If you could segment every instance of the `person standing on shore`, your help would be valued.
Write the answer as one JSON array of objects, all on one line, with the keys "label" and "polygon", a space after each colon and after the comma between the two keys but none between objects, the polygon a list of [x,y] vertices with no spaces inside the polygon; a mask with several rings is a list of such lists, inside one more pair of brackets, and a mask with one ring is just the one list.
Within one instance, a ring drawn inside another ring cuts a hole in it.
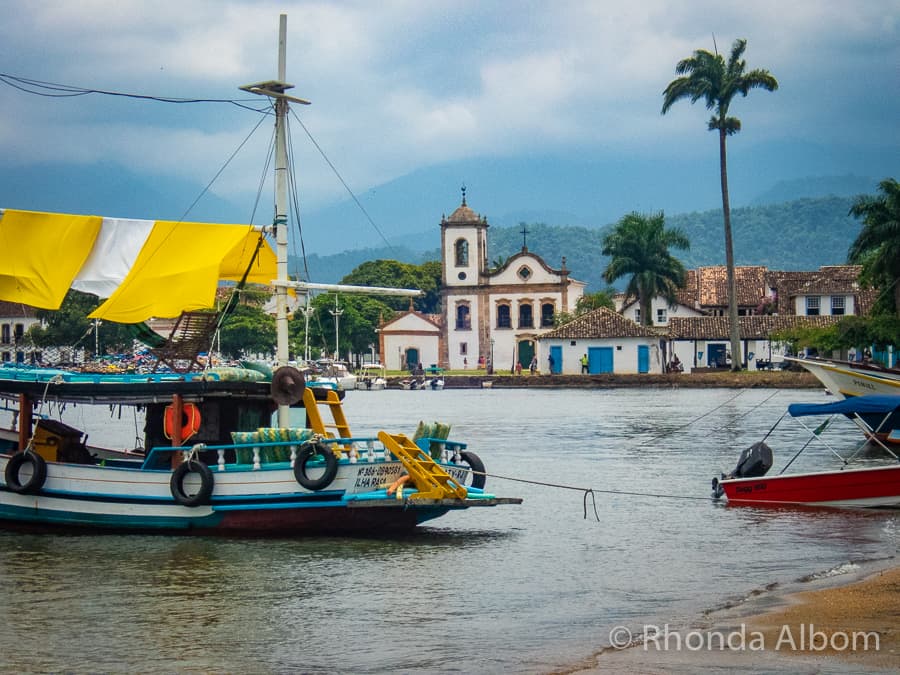
[{"label": "person standing on shore", "polygon": [[538,365],[538,360],[536,355],[532,358],[530,366],[530,371],[531,375],[535,375]]},{"label": "person standing on shore", "polygon": [[581,374],[588,374],[589,370],[588,366],[589,362],[586,352],[581,358],[580,363],[581,361]]},{"label": "person standing on shore", "polygon": [[555,363],[554,358],[552,354],[550,354],[548,358],[549,367],[548,374],[553,374],[554,372],[554,365]]}]

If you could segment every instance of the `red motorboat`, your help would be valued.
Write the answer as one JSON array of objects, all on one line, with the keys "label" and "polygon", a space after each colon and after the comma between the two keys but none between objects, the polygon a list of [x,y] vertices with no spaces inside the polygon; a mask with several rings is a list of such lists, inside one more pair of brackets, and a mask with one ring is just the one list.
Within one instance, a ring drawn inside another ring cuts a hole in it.
[{"label": "red motorboat", "polygon": [[[856,397],[826,404],[791,404],[787,413],[794,418],[816,415],[845,415],[856,423],[865,433],[867,441],[848,457],[844,457],[825,443],[841,461],[841,467],[835,470],[792,474],[783,473],[809,444],[805,444],[777,475],[767,475],[773,463],[772,450],[763,442],[758,442],[743,452],[734,471],[713,480],[713,497],[726,497],[729,503],[764,505],[793,504],[839,507],[900,508],[900,457],[882,440],[896,437],[900,431],[900,396],[873,395]],[[880,447],[892,461],[883,465],[851,465],[866,444]],[[829,420],[814,429],[809,429],[813,439],[819,439]]]}]

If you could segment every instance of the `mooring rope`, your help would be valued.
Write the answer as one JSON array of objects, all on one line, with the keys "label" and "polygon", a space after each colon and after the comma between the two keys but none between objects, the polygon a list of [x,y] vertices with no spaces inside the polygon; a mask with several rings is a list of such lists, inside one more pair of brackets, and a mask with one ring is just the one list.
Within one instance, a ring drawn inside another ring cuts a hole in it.
[{"label": "mooring rope", "polygon": [[[476,471],[469,468],[460,467],[471,474],[544,487],[577,491],[583,493],[584,519],[588,517],[588,496],[591,500],[596,521],[600,522],[596,501],[596,494],[604,494],[622,496],[631,496],[698,501],[710,501],[711,497],[628,490],[604,489],[578,486],[506,476],[486,472]],[[741,390],[717,406],[685,423],[677,427],[651,437],[649,440],[658,440],[675,432],[688,427],[717,411],[745,392]],[[765,403],[779,392],[776,391],[755,406],[754,409]],[[766,435],[766,438],[775,429],[777,422]]]},{"label": "mooring rope", "polygon": [[709,501],[711,497],[702,497],[695,495],[683,495],[625,490],[605,489],[569,485],[514,477],[478,471],[463,467],[458,467],[471,474],[476,475],[538,486],[582,492],[584,504],[584,519],[587,519],[588,511],[588,497],[591,497],[596,521],[601,522],[597,508],[595,494],[605,494],[623,496],[633,496],[701,501]]},{"label": "mooring rope", "polygon": [[659,440],[676,432],[686,428],[692,425],[717,411],[744,393],[745,390],[741,390],[734,395],[727,399],[717,406],[702,414],[680,425],[649,437],[649,439],[643,439],[639,441],[635,441],[635,445],[638,443],[643,443],[650,441]]}]

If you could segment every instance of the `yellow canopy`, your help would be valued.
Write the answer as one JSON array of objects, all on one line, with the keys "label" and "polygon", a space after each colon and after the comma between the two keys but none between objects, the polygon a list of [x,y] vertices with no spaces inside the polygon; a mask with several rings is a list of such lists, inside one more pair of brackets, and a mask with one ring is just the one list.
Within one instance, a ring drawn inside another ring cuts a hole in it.
[{"label": "yellow canopy", "polygon": [[277,277],[276,257],[268,243],[251,226],[163,221],[144,221],[0,209],[0,299],[48,309],[58,309],[71,286],[109,297],[90,317],[125,323],[137,323],[153,317],[171,318],[185,311],[213,307],[219,280],[241,281],[247,274],[247,282],[269,284]]},{"label": "yellow canopy", "polygon": [[248,271],[247,282],[268,285],[277,277],[277,262],[276,255],[266,241],[262,242],[255,260],[250,266],[260,238],[259,232],[250,231],[238,245],[234,247],[222,261],[219,273],[219,279],[234,281],[241,281]]},{"label": "yellow canopy", "polygon": [[5,210],[0,221],[0,299],[47,309],[59,308],[75,276],[86,260],[94,244],[102,223],[102,217],[9,210]]},{"label": "yellow canopy", "polygon": [[[257,247],[259,235],[249,226],[157,221],[130,271],[118,288],[90,317],[125,323],[137,323],[153,317],[165,318],[178,316],[182,311],[213,307],[218,279],[241,280]],[[248,277],[248,281],[270,283],[276,276],[275,255],[265,241]]]}]

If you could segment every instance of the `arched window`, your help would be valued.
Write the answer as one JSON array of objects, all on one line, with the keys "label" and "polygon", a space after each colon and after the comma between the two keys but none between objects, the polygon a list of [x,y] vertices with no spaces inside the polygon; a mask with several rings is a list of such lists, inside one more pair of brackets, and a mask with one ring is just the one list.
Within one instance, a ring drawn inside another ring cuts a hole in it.
[{"label": "arched window", "polygon": [[463,267],[468,266],[469,262],[468,251],[468,241],[464,239],[460,239],[455,242],[455,263],[457,267]]},{"label": "arched window", "polygon": [[553,327],[554,323],[554,318],[555,308],[553,303],[549,302],[544,302],[541,306],[541,328]]},{"label": "arched window", "polygon": [[456,309],[456,329],[461,329],[466,330],[471,329],[470,309],[467,304],[459,304]]},{"label": "arched window", "polygon": [[519,328],[534,328],[533,313],[533,309],[531,303],[524,302],[519,305]]},{"label": "arched window", "polygon": [[510,306],[507,304],[502,304],[497,306],[497,328],[512,328]]}]

